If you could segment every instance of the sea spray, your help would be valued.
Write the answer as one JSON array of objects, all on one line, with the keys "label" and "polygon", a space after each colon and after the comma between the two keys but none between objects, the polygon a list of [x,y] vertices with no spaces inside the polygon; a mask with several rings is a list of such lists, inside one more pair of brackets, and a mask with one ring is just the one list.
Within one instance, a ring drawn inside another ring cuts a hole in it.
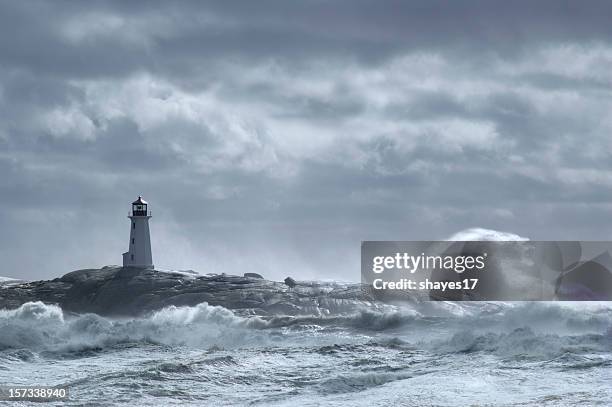
[{"label": "sea spray", "polygon": [[244,318],[234,315],[231,311],[219,306],[211,306],[205,303],[192,307],[178,307],[172,306],[158,311],[147,317],[135,318],[110,319],[93,314],[65,315],[59,307],[36,302],[25,304],[15,310],[0,310],[0,349],[15,348],[27,348],[50,351],[71,351],[90,348],[103,348],[126,342],[144,342],[169,345],[186,345],[206,348],[215,345],[227,347],[251,345],[261,343],[266,337],[253,328],[262,327],[267,324],[258,317]]},{"label": "sea spray", "polygon": [[612,373],[611,309],[608,304],[458,303],[435,302],[324,314],[314,311],[312,315],[293,316],[266,313],[245,317],[227,309],[203,303],[188,307],[168,307],[140,318],[108,318],[93,314],[67,314],[57,306],[29,302],[18,309],[0,311],[0,381],[17,385],[36,383],[67,386],[80,403],[88,404],[161,405],[179,399],[187,405],[345,405],[347,396],[357,405],[461,405],[471,403],[486,405],[524,405],[569,404],[610,405],[612,397],[608,384]]}]

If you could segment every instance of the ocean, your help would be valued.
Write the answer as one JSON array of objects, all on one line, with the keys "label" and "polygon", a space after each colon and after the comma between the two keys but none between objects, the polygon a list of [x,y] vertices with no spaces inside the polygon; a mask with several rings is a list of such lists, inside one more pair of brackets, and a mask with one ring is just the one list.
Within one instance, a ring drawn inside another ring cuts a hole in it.
[{"label": "ocean", "polygon": [[16,385],[68,386],[71,399],[50,405],[133,406],[209,405],[294,406],[577,406],[612,406],[612,306],[608,303],[470,303],[430,302],[381,307],[342,314],[287,316],[241,314],[204,303],[191,307],[168,307],[141,318],[107,318],[92,314],[66,314],[58,307],[34,301],[14,310],[0,310],[0,384]]}]

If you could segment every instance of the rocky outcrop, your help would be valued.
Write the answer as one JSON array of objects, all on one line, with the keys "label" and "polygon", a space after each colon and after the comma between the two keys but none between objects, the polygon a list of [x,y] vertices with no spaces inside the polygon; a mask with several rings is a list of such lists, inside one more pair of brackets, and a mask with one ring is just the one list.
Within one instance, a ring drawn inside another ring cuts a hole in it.
[{"label": "rocky outcrop", "polygon": [[295,287],[297,284],[297,282],[291,277],[286,277],[284,280],[285,285],[286,285],[291,288]]},{"label": "rocky outcrop", "polygon": [[204,302],[225,307],[246,314],[284,314],[289,315],[349,312],[359,308],[376,306],[375,301],[359,284],[317,283],[301,284],[292,289],[282,283],[258,278],[224,275],[199,275],[192,272],[173,272],[109,266],[100,269],[89,269],[74,271],[54,280],[0,286],[0,308],[16,308],[27,302],[40,301],[61,306],[65,311],[81,313],[91,312],[103,315],[130,316],[142,314],[171,305],[180,306],[191,306]]}]

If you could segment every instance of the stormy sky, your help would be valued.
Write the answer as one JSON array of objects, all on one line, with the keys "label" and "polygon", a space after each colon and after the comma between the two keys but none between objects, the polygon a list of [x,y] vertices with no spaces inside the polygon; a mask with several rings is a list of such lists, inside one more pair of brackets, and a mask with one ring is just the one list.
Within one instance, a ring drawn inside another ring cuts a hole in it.
[{"label": "stormy sky", "polygon": [[120,263],[129,241],[128,204],[141,193],[150,203],[154,262],[158,268],[232,273],[257,272],[269,278],[340,278],[358,281],[360,240],[441,240],[465,228],[478,227],[507,231],[535,239],[612,239],[612,4],[608,2],[374,1],[279,1],[233,2],[76,2],[0,1],[0,275],[29,279],[55,277],[75,269]]}]

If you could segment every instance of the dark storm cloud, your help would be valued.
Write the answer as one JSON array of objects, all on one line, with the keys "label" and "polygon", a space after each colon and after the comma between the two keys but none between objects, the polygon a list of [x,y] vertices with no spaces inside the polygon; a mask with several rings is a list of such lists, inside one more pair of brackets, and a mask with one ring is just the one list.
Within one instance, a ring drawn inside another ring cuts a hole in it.
[{"label": "dark storm cloud", "polygon": [[3,2],[0,23],[7,34],[0,38],[0,48],[4,62],[44,74],[68,77],[123,75],[138,69],[159,72],[171,76],[176,73],[195,75],[203,70],[196,62],[215,64],[215,58],[234,58],[242,60],[264,60],[270,58],[284,58],[286,64],[299,64],[309,58],[357,58],[363,63],[379,61],[409,50],[420,49],[455,52],[458,57],[481,53],[512,57],[523,50],[546,43],[583,42],[609,40],[612,33],[607,17],[610,6],[604,1],[585,4],[553,1],[531,2],[420,2],[372,2],[368,1],[287,3],[282,1],[252,2],[213,2],[205,5],[198,1],[170,4],[163,2],[91,2],[87,4],[68,2]]},{"label": "dark storm cloud", "polygon": [[612,192],[611,135],[612,27],[607,19],[612,9],[608,2],[322,2],[261,1],[257,2],[0,2],[0,243],[1,275],[30,278],[55,276],[74,268],[118,262],[126,242],[125,207],[139,193],[150,199],[154,211],[153,238],[157,265],[233,273],[255,271],[277,279],[288,275],[357,278],[360,239],[440,239],[474,225],[506,230],[536,238],[609,238]]}]

